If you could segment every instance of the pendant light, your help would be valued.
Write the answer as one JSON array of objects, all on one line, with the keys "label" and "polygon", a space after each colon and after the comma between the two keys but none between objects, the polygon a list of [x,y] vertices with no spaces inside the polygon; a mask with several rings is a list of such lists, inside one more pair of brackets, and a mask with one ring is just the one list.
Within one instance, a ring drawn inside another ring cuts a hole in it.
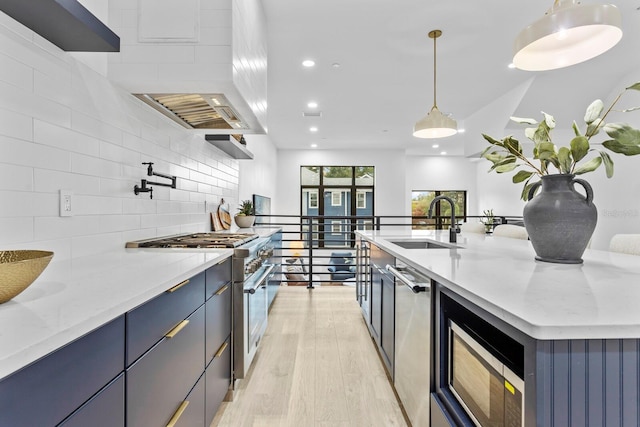
[{"label": "pendant light", "polygon": [[455,120],[441,113],[438,108],[436,102],[436,39],[442,35],[442,30],[432,30],[427,35],[434,40],[434,97],[433,106],[426,116],[419,120],[414,126],[413,136],[421,138],[441,138],[453,135],[457,133],[457,124]]},{"label": "pendant light", "polygon": [[589,60],[605,52],[617,44],[622,37],[621,22],[621,13],[615,5],[607,4],[581,4],[576,0],[555,0],[554,5],[548,10],[544,16],[520,32],[514,43],[514,55],[513,62],[516,67],[523,70],[532,71],[552,70],[569,66]]}]

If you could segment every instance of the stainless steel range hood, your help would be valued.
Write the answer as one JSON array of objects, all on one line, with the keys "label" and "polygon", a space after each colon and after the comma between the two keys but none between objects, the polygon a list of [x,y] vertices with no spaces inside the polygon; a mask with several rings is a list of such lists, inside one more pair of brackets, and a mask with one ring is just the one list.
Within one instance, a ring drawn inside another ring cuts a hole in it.
[{"label": "stainless steel range hood", "polygon": [[163,94],[133,94],[138,98],[180,125],[188,129],[211,129],[234,130],[246,130],[251,129],[237,113],[223,94],[174,93],[167,93]]}]

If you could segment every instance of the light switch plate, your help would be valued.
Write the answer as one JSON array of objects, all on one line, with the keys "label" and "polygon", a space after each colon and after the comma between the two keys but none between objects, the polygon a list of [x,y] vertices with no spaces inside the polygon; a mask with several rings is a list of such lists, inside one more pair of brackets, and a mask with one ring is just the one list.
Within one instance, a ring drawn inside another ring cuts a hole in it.
[{"label": "light switch plate", "polygon": [[73,191],[69,190],[64,190],[60,189],[60,216],[62,217],[73,216]]}]

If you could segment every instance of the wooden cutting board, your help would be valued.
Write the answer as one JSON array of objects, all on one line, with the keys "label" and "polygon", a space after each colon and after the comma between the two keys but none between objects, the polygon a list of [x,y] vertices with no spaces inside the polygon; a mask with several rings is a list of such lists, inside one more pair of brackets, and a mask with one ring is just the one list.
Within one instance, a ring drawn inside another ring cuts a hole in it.
[{"label": "wooden cutting board", "polygon": [[232,220],[231,215],[229,211],[229,204],[224,202],[223,198],[218,208],[218,216],[220,220],[223,229],[227,230],[231,228]]},{"label": "wooden cutting board", "polygon": [[212,230],[215,231],[220,231],[224,230],[222,224],[218,215],[217,208],[216,211],[212,212],[211,213]]}]

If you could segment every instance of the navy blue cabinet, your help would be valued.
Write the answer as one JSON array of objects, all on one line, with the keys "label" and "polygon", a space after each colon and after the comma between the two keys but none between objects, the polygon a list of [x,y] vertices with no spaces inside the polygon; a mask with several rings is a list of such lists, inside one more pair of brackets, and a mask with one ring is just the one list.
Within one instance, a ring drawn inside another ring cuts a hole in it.
[{"label": "navy blue cabinet", "polygon": [[203,418],[205,411],[205,375],[203,374],[185,399],[180,405],[174,415],[172,420],[175,421],[175,427],[208,427],[210,423],[205,424],[204,418]]},{"label": "navy blue cabinet", "polygon": [[126,340],[127,344],[127,355],[126,359],[127,367],[131,364],[156,343],[171,329],[187,317],[203,304],[205,297],[205,271],[187,280],[177,284],[165,292],[126,314],[127,328]]},{"label": "navy blue cabinet", "polygon": [[124,368],[124,360],[125,326],[124,317],[120,316],[114,320],[11,375],[0,382],[0,426],[54,426],[62,421],[122,372]]},{"label": "navy blue cabinet", "polygon": [[175,416],[176,426],[208,426],[215,415],[231,384],[231,324],[232,320],[231,257],[203,272],[176,285],[160,295],[0,381],[0,426],[76,427],[87,426],[105,427],[166,425]]},{"label": "navy blue cabinet", "polygon": [[204,304],[186,319],[181,322],[158,343],[126,370],[127,380],[127,427],[144,426],[166,425],[179,406],[203,372],[205,365],[204,361],[205,307]]},{"label": "navy blue cabinet", "polygon": [[[226,261],[225,262],[212,267],[206,271],[207,290],[212,289],[212,294],[206,303],[206,364],[210,363],[217,351],[228,338],[231,333],[232,308],[231,301],[232,296],[230,262]],[[216,283],[210,286],[211,282]],[[226,281],[220,279],[226,279]]]},{"label": "navy blue cabinet", "polygon": [[125,377],[123,372],[121,374],[62,423],[59,427],[111,427],[124,426],[125,420]]},{"label": "navy blue cabinet", "polygon": [[214,358],[206,369],[206,412],[205,419],[208,426],[213,419],[220,405],[224,399],[228,391],[231,380],[231,350],[230,341],[231,337],[228,337],[218,350]]},{"label": "navy blue cabinet", "polygon": [[226,259],[211,267],[206,272],[206,299],[208,299],[216,293],[225,285],[230,283],[232,279],[231,258],[226,258]]}]

